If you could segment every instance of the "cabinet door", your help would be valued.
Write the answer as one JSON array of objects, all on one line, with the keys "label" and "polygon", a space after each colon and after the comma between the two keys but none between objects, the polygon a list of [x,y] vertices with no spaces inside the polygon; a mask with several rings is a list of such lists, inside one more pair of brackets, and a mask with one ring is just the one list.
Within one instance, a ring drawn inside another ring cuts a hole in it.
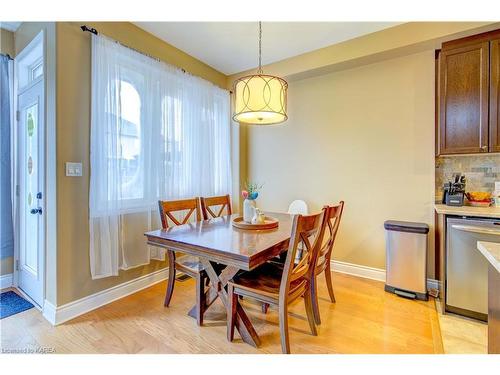
[{"label": "cabinet door", "polygon": [[491,40],[490,49],[490,107],[489,111],[490,121],[489,152],[500,152],[500,74],[500,39]]},{"label": "cabinet door", "polygon": [[489,77],[489,45],[487,41],[441,51],[440,83],[440,154],[451,154],[488,152],[488,107]]}]

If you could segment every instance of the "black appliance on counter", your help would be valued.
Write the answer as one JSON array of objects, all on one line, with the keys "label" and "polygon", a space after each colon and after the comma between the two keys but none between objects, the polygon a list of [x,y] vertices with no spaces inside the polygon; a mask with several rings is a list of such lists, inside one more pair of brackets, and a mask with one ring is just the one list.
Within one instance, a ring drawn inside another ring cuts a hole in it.
[{"label": "black appliance on counter", "polygon": [[466,180],[465,175],[455,174],[453,180],[448,182],[444,184],[443,191],[443,196],[442,203],[451,206],[463,206],[464,202],[465,190]]}]

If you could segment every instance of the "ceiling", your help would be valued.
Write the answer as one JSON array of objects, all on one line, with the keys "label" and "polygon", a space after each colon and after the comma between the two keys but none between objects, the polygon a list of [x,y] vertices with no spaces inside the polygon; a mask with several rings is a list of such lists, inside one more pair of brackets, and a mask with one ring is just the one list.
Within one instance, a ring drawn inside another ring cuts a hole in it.
[{"label": "ceiling", "polygon": [[[258,22],[134,22],[136,25],[221,72],[228,75],[255,68],[258,63]],[[400,24],[393,22],[262,22],[262,55],[263,65],[271,63],[374,32]]]},{"label": "ceiling", "polygon": [[20,26],[21,22],[6,22],[2,21],[1,23],[0,21],[0,28],[2,28],[12,32],[15,32],[19,26]]}]

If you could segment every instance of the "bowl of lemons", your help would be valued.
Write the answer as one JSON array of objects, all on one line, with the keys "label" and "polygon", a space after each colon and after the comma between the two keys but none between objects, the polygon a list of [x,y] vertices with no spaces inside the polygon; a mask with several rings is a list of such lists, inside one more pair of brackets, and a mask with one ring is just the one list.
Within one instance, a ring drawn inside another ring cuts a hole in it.
[{"label": "bowl of lemons", "polygon": [[491,193],[487,192],[467,192],[466,195],[468,201],[471,206],[486,207],[490,206],[491,202]]}]

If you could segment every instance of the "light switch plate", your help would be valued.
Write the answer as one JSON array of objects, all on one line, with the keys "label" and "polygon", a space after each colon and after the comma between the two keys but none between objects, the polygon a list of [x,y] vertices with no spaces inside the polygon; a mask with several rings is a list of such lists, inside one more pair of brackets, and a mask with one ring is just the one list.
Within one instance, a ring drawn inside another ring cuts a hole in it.
[{"label": "light switch plate", "polygon": [[66,176],[73,177],[83,176],[82,175],[82,163],[72,162],[66,162]]}]

